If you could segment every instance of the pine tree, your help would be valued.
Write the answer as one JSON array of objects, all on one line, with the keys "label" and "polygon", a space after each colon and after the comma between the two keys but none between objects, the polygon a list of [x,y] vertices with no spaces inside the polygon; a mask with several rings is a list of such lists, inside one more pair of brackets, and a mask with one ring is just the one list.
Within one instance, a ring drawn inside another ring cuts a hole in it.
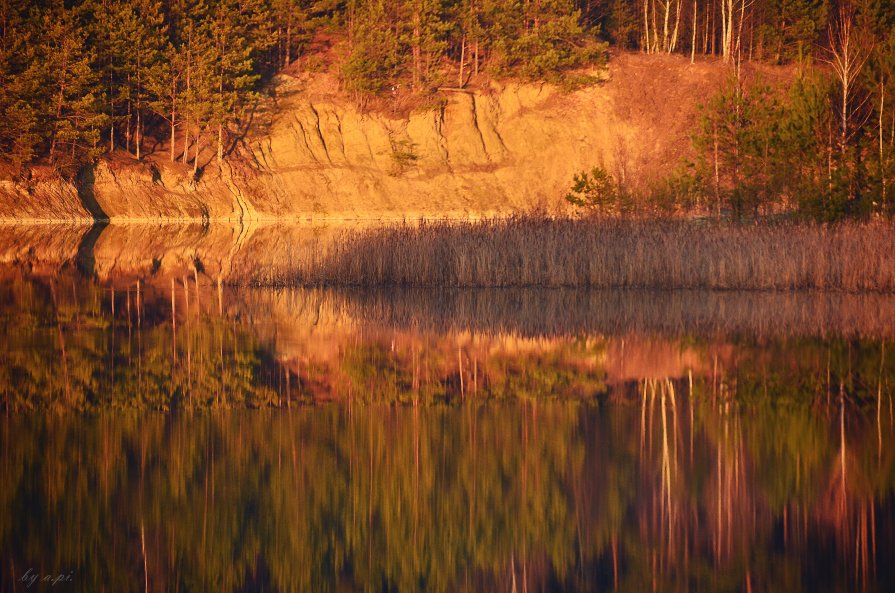
[{"label": "pine tree", "polygon": [[42,22],[42,33],[36,54],[26,73],[26,77],[43,82],[40,87],[48,92],[39,96],[38,116],[46,119],[50,145],[48,155],[50,161],[62,166],[76,163],[96,155],[100,131],[106,125],[107,117],[102,111],[101,101],[97,93],[99,79],[91,66],[93,59],[92,53],[85,45],[85,37],[73,13],[62,8],[57,8],[44,14]]},{"label": "pine tree", "polygon": [[42,136],[38,127],[38,114],[31,102],[40,89],[41,81],[34,77],[37,72],[28,72],[28,65],[34,61],[36,41],[32,32],[38,28],[28,22],[26,1],[15,2],[2,0],[0,4],[0,67],[0,153],[6,154],[17,168],[33,159],[36,155]]},{"label": "pine tree", "polygon": [[773,60],[777,63],[803,59],[811,50],[824,28],[827,19],[828,5],[827,0],[768,0],[767,9],[767,21],[762,32]]},{"label": "pine tree", "polygon": [[265,37],[258,35],[260,28],[251,13],[241,11],[246,7],[224,1],[217,6],[210,27],[211,44],[209,58],[212,63],[216,85],[210,100],[210,121],[217,129],[217,157],[219,161],[223,159],[225,130],[231,121],[239,120],[243,109],[258,98],[254,91],[260,76],[254,72],[252,54],[263,53]]},{"label": "pine tree", "polygon": [[351,16],[349,34],[351,41],[350,53],[341,71],[346,89],[359,98],[366,95],[379,93],[397,84],[406,70],[406,64],[401,53],[401,48],[396,30],[398,27],[396,14],[388,10],[383,0],[364,0],[358,3]]}]

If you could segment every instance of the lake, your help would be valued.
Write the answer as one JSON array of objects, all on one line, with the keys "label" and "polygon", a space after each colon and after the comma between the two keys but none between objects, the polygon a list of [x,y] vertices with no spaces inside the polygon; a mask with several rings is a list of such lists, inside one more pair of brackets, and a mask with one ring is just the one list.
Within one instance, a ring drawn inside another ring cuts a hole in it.
[{"label": "lake", "polygon": [[265,288],[240,285],[262,266],[288,266],[296,250],[314,250],[337,234],[330,228],[135,227],[35,227],[0,230],[0,591],[549,591],[895,591],[895,416],[893,412],[895,296],[875,294],[541,289],[437,289]]}]

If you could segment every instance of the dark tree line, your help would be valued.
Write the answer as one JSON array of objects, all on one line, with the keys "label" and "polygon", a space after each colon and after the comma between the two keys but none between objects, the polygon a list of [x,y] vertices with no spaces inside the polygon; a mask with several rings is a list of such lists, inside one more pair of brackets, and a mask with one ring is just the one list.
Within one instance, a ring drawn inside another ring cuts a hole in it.
[{"label": "dark tree line", "polygon": [[170,158],[195,164],[201,146],[213,143],[221,157],[228,139],[245,123],[245,111],[254,102],[261,76],[276,69],[278,29],[269,0],[83,0],[79,2],[33,2],[29,0],[0,0],[0,151],[18,165],[43,157],[61,168],[122,147],[141,159],[149,133],[162,138],[166,128],[170,135]]},{"label": "dark tree line", "polygon": [[360,98],[401,86],[419,95],[445,84],[461,85],[486,66],[496,73],[548,78],[563,68],[589,62],[602,48],[573,0],[211,0],[84,0],[64,1],[0,0],[0,152],[18,166],[43,158],[61,169],[88,161],[101,154],[123,148],[140,160],[149,145],[167,144],[170,159],[198,167],[200,150],[214,146],[220,159],[247,125],[248,114],[267,78],[296,61],[315,34],[322,31],[347,43],[347,54],[339,68],[344,87]]},{"label": "dark tree line", "polygon": [[[359,101],[394,92],[424,97],[443,87],[464,87],[481,75],[569,82],[567,70],[603,59],[606,40],[620,47],[652,53],[716,56],[731,65],[729,85],[705,105],[703,126],[695,141],[699,157],[686,173],[670,180],[659,200],[674,204],[701,202],[705,208],[757,212],[808,201],[821,216],[889,209],[895,148],[895,4],[887,0],[41,0],[0,0],[0,155],[17,166],[41,160],[65,170],[120,149],[142,159],[148,149],[196,169],[213,155],[222,160],[245,132],[267,80],[283,69],[314,69],[314,39],[327,38],[334,46],[335,65],[342,87]],[[799,72],[791,88],[768,87],[744,73],[743,63],[797,63]],[[616,198],[634,203],[623,187],[615,189]]]},{"label": "dark tree line", "polygon": [[[701,124],[693,139],[697,158],[653,188],[636,195],[632,189],[620,186],[609,172],[599,168],[576,176],[568,200],[600,213],[639,212],[646,210],[696,211],[745,216],[792,212],[827,221],[848,216],[893,215],[891,184],[895,175],[895,3],[885,0],[693,0],[610,0],[597,18],[613,42],[648,53],[679,52],[695,60],[697,54],[715,56],[731,65],[721,90],[703,103]],[[746,66],[750,62],[794,64],[795,76],[786,83],[764,81],[760,73]]]}]

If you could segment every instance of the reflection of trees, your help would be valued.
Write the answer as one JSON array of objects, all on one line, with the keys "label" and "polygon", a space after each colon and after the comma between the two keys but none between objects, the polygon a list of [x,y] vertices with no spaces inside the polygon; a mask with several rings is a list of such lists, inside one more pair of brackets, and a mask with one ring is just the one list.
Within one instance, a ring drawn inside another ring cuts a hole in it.
[{"label": "reflection of trees", "polygon": [[[839,414],[788,406],[750,408],[690,392],[686,383],[650,382],[635,404],[615,403],[609,408],[569,402],[529,402],[407,407],[356,404],[271,411],[189,412],[155,416],[113,412],[83,417],[68,415],[14,416],[4,419],[0,460],[0,553],[5,566],[76,567],[81,590],[141,590],[145,560],[151,590],[358,590],[372,585],[391,590],[511,590],[514,579],[518,590],[606,590],[727,590],[852,590],[856,584],[892,583],[875,553],[892,540],[893,450],[878,451],[875,430],[861,431],[866,415],[847,411],[844,434]],[[774,432],[800,426],[806,442],[774,442]],[[844,441],[847,486],[839,479]]]},{"label": "reflection of trees", "polygon": [[[670,590],[839,590],[894,584],[895,577],[876,552],[893,543],[895,456],[891,392],[895,363],[879,342],[835,338],[679,340],[705,359],[689,376],[606,385],[603,376],[610,338],[534,338],[366,326],[351,328],[322,363],[310,357],[319,342],[299,340],[294,359],[275,360],[273,330],[227,311],[215,291],[200,294],[189,279],[174,285],[176,315],[172,324],[170,292],[117,291],[112,318],[109,289],[63,279],[49,283],[14,281],[3,285],[0,379],[7,406],[0,437],[0,566],[49,571],[77,567],[80,590],[141,590],[147,572],[151,591],[263,590],[513,590]],[[338,398],[338,405],[246,412],[220,412],[219,407],[281,406],[291,399],[314,404]],[[58,408],[94,410],[93,416],[13,414],[9,411]],[[133,410],[170,410],[158,417]]]},{"label": "reflection of trees", "polygon": [[[22,565],[39,561],[49,566],[91,566],[88,575],[79,570],[83,591],[114,583],[119,591],[141,589],[143,556],[140,534],[145,533],[145,555],[151,590],[235,590],[242,584],[264,581],[275,590],[317,591],[343,581],[348,588],[379,582],[398,589],[448,590],[508,572],[515,557],[520,580],[533,556],[558,569],[573,562],[569,552],[575,530],[565,494],[570,475],[580,471],[581,445],[573,436],[578,414],[574,407],[537,408],[532,404],[492,409],[441,410],[437,409],[329,408],[312,413],[290,412],[142,418],[100,416],[94,419],[48,418],[13,420],[3,476],[13,494],[4,502],[2,540],[4,561]],[[84,556],[92,550],[104,550],[103,559]],[[13,509],[31,508],[27,514],[9,512]]]},{"label": "reflection of trees", "polygon": [[[676,383],[665,381],[641,382],[640,423],[641,494],[637,512],[640,537],[634,550],[625,551],[627,560],[638,563],[641,569],[628,573],[634,590],[656,586],[661,590],[686,590],[701,582],[713,590],[770,590],[785,585],[791,590],[836,590],[873,589],[879,579],[892,579],[890,572],[878,572],[877,555],[881,541],[892,541],[891,529],[879,515],[891,518],[895,480],[892,451],[882,455],[878,440],[883,431],[892,438],[895,422],[877,432],[875,423],[877,410],[863,410],[855,401],[827,406],[801,397],[802,403],[782,398],[772,389],[761,402],[745,403],[735,393],[744,385],[729,377],[705,378],[685,397],[675,396]],[[646,541],[654,543],[652,549],[638,546]]]},{"label": "reflection of trees", "polygon": [[[5,284],[1,322],[6,342],[0,348],[0,390],[5,394],[7,406],[16,410],[66,408],[80,409],[135,408],[164,409],[215,404],[259,405],[269,403],[275,395],[265,380],[270,357],[254,335],[234,321],[218,315],[200,314],[195,302],[191,313],[188,305],[172,324],[170,302],[157,295],[150,302],[134,288],[119,292],[64,276],[45,282],[18,279]],[[190,294],[178,286],[178,299]]]}]

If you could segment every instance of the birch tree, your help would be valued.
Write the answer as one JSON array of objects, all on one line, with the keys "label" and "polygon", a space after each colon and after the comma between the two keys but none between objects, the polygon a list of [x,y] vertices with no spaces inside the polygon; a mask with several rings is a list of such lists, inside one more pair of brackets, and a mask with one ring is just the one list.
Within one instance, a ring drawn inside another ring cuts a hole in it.
[{"label": "birch tree", "polygon": [[829,27],[830,46],[828,60],[836,78],[838,95],[835,107],[838,121],[838,148],[841,160],[840,167],[845,168],[847,176],[847,194],[849,202],[853,202],[856,197],[855,163],[850,162],[849,155],[852,140],[857,130],[865,123],[862,109],[867,100],[867,95],[860,92],[858,81],[870,54],[870,43],[855,27],[855,10],[852,4],[847,1],[841,4],[835,20]]}]

